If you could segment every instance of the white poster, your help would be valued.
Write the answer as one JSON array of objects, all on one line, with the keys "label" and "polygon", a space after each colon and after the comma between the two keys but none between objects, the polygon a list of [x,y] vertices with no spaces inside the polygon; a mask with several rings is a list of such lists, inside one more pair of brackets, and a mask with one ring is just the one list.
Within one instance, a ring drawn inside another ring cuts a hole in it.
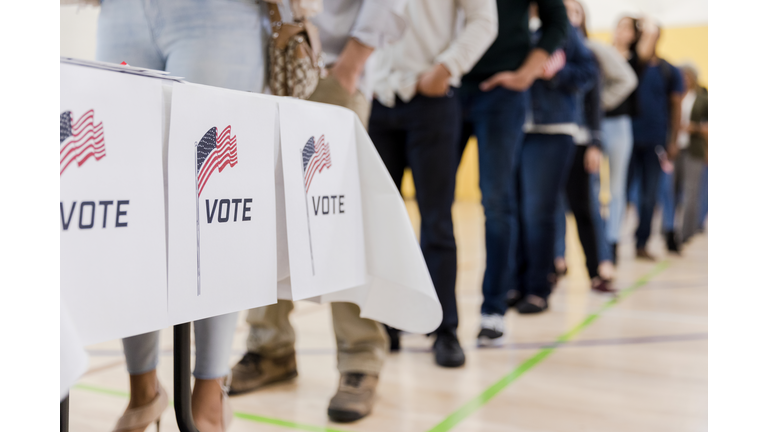
[{"label": "white poster", "polygon": [[67,302],[69,314],[82,342],[86,345],[163,328],[167,325],[166,253],[162,150],[162,80],[117,73],[91,68],[62,64],[60,70],[60,263],[61,298]]},{"label": "white poster", "polygon": [[355,115],[352,111],[331,105],[286,99],[280,99],[280,133],[289,257],[291,293],[294,300],[305,299],[362,285],[366,282],[366,257],[363,233],[361,198],[354,128]]},{"label": "white poster", "polygon": [[173,89],[168,161],[169,222],[169,312],[172,323],[186,322],[269,304],[276,303],[276,246],[274,156],[277,106],[273,100],[248,93],[186,83],[175,84]]}]

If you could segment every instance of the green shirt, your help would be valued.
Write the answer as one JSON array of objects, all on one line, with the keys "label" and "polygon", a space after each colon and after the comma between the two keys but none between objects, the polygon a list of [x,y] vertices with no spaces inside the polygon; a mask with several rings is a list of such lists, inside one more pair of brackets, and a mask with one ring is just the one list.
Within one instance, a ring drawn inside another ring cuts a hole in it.
[{"label": "green shirt", "polygon": [[498,20],[498,33],[497,38],[471,71],[463,77],[463,84],[476,85],[498,72],[505,71],[514,71],[522,65],[532,48],[531,35],[529,28],[529,7],[531,3],[538,3],[539,17],[542,23],[542,35],[537,45],[549,53],[554,52],[565,40],[569,23],[563,0],[497,0]]}]

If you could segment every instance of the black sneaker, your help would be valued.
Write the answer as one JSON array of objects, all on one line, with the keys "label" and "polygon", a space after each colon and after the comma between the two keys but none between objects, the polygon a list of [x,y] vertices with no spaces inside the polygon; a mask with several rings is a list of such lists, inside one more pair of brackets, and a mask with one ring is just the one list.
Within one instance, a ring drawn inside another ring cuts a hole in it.
[{"label": "black sneaker", "polygon": [[465,355],[456,335],[455,331],[437,331],[436,338],[433,348],[435,355],[435,360],[438,365],[445,367],[459,367],[465,365]]},{"label": "black sneaker", "polygon": [[543,299],[537,296],[529,295],[524,299],[516,305],[519,314],[532,314],[544,312],[548,309],[548,303],[546,299]]},{"label": "black sneaker", "polygon": [[676,238],[674,231],[670,231],[666,233],[666,240],[667,250],[672,253],[680,255],[680,246]]},{"label": "black sneaker", "polygon": [[483,314],[481,317],[481,329],[478,335],[477,342],[478,346],[484,347],[493,346],[498,346],[503,343],[504,325],[503,315],[493,314]]},{"label": "black sneaker", "polygon": [[388,334],[390,341],[390,352],[398,352],[400,349],[400,330],[389,326],[385,324],[385,328]]}]

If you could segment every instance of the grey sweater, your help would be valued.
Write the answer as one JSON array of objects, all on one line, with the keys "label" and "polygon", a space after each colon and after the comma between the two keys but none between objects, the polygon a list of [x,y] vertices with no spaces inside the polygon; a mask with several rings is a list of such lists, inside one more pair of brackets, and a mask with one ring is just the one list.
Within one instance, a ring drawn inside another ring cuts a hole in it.
[{"label": "grey sweater", "polygon": [[585,44],[594,54],[601,70],[601,96],[602,110],[609,111],[620,105],[632,92],[636,88],[638,81],[636,74],[625,58],[614,48],[601,42],[586,39]]}]

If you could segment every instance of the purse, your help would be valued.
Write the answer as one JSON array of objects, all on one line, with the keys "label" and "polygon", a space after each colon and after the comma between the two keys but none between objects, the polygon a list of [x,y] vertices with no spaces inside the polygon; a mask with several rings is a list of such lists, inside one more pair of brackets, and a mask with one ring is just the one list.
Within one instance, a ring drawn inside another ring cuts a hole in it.
[{"label": "purse", "polygon": [[269,85],[273,94],[279,96],[287,96],[306,99],[315,91],[323,70],[319,37],[316,27],[306,18],[290,23],[282,22],[278,6],[274,3],[268,2],[268,10],[272,31],[269,43]]}]

